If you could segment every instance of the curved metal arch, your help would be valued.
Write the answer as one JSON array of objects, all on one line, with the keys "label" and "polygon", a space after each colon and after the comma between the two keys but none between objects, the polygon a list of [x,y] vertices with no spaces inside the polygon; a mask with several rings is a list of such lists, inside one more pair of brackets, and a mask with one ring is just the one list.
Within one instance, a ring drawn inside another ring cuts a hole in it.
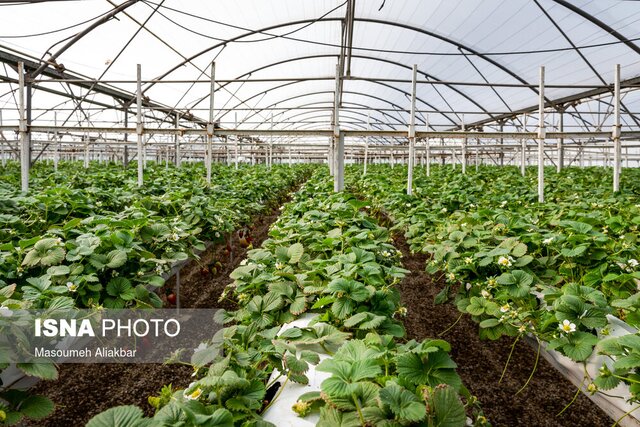
[{"label": "curved metal arch", "polygon": [[[290,121],[297,118],[302,120],[306,120],[306,117],[302,119],[300,117],[309,114],[315,114],[319,112],[328,112],[327,108],[321,107],[318,108],[308,109],[293,115],[286,117],[287,118],[282,117],[281,122],[286,121]],[[351,114],[347,117],[354,119],[353,115],[357,115],[357,116],[363,115],[363,113],[350,110],[346,110],[341,113],[347,114]],[[377,119],[376,118],[376,122],[370,125],[376,128],[381,130],[381,126],[382,122]],[[366,121],[362,120],[358,117],[357,120],[361,123],[366,123]]]},{"label": "curved metal arch", "polygon": [[[235,80],[242,79],[252,75],[257,72],[273,67],[298,61],[315,59],[328,58],[334,57],[338,58],[339,54],[321,54],[317,55],[312,55],[296,57],[274,62],[254,69],[244,73],[236,77]],[[352,55],[353,58],[369,60],[386,63],[410,70],[412,69],[412,67],[393,60],[365,55]],[[443,84],[447,87],[469,101],[490,117],[492,117],[488,110],[484,107],[476,100],[453,85],[449,84]],[[425,78],[433,80],[440,83],[442,80],[433,75],[418,69],[418,73],[424,76]],[[220,85],[215,91],[220,90],[233,83],[229,82]],[[209,97],[208,94],[198,102],[201,102]],[[264,91],[259,92],[263,93]]]},{"label": "curved metal arch", "polygon": [[109,21],[119,13],[131,6],[140,1],[141,0],[128,0],[115,8],[95,21],[85,29],[71,38],[66,44],[53,54],[45,61],[44,60],[40,66],[30,74],[30,78],[34,79],[47,68],[48,64],[54,63],[57,58],[76,43],[93,30],[99,26]]},{"label": "curved metal arch", "polygon": [[[287,113],[302,107],[312,106],[323,103],[330,104],[325,107],[328,108],[333,108],[331,101],[320,101],[309,103],[296,105],[296,106],[285,109],[276,115],[282,116]],[[343,102],[343,104],[347,104],[356,106],[371,110],[377,112],[383,116],[392,119],[396,120],[396,118],[385,112],[379,109],[368,106],[367,105],[354,102]],[[344,110],[354,113],[357,113],[364,116],[366,114],[348,109]],[[382,125],[384,122],[374,117],[372,118]],[[333,93],[330,91],[324,91],[321,93]],[[266,122],[264,121],[259,124],[265,124]],[[290,116],[286,118],[294,117],[295,116]]]},{"label": "curved metal arch", "polygon": [[[293,96],[279,100],[275,103],[273,103],[264,108],[258,111],[263,111],[276,105],[280,103],[286,102],[295,99],[301,98],[307,96],[317,95],[322,94],[332,94],[335,92],[331,90],[321,91],[311,92]],[[372,98],[388,104],[395,108],[401,108],[390,101],[370,94],[354,91],[345,91],[342,93],[352,94]],[[392,118],[395,120],[396,118],[386,113],[383,114],[386,116]],[[252,115],[247,117],[248,118],[258,113],[257,112]]]},{"label": "curved metal arch", "polygon": [[[353,18],[357,22],[365,22],[374,23],[382,25],[388,25],[413,31],[438,39],[467,51],[472,54],[497,67],[517,80],[526,85],[530,85],[526,80],[504,65],[466,45],[439,34],[417,27],[411,25],[395,22],[391,22],[369,18]],[[155,79],[153,80],[161,80],[181,67],[212,50],[253,35],[285,27],[310,23],[311,22],[342,22],[343,18],[336,18],[306,19],[277,24],[256,30],[249,31],[222,42],[217,43],[185,59]],[[142,91],[145,92],[157,83],[151,83]],[[537,94],[538,92],[535,87],[530,87]]]},{"label": "curved metal arch", "polygon": [[554,2],[568,9],[573,12],[602,29],[620,41],[628,47],[638,54],[640,54],[640,47],[625,37],[620,33],[599,19],[576,6],[564,0],[551,0]]},{"label": "curved metal arch", "polygon": [[[328,101],[319,101],[313,103],[301,104],[294,107],[288,108],[277,114],[281,116],[285,119],[284,114],[297,109],[304,107],[311,107],[323,103],[332,104]],[[366,116],[375,120],[375,123],[369,123],[373,126],[375,126],[379,129],[382,129],[377,125],[385,123],[375,117],[372,117],[361,112],[348,109],[344,110],[352,114],[357,114],[362,116]],[[384,112],[378,109],[375,109],[363,104],[351,102],[345,102],[342,104],[348,104],[363,108],[370,109],[384,115]],[[331,104],[323,107],[322,108],[318,107],[317,109],[307,110],[308,111],[319,111],[321,110],[326,111],[326,108],[332,108]],[[302,115],[304,112],[286,117],[286,120]],[[259,124],[265,123],[264,121]]]},{"label": "curved metal arch", "polygon": [[[328,123],[330,123],[331,111],[324,109],[316,109],[312,110],[308,110],[302,113],[289,117],[287,121],[290,119],[303,114],[314,114],[309,117],[306,117],[299,120],[306,120],[320,118],[329,117]],[[343,111],[341,116],[349,119],[354,121],[348,122],[353,124],[357,123],[358,125],[362,125],[362,129],[367,129],[366,126],[367,122],[359,117],[354,117],[355,112],[351,111]],[[281,129],[284,129],[294,124],[290,122]],[[376,123],[375,125],[376,129],[380,129],[380,125]]]},{"label": "curved metal arch", "polygon": [[[240,103],[235,104],[232,108],[220,116],[221,119],[223,117],[238,106],[247,103],[254,98],[262,94],[268,92],[266,91],[262,91],[248,98],[242,99]],[[388,84],[387,84],[373,80],[366,80],[366,81],[384,86],[402,93],[406,96],[411,96],[408,92]],[[285,101],[278,101],[280,102],[273,103],[261,109],[254,109],[253,113],[247,116],[244,120],[249,118],[276,105],[276,104]],[[272,91],[278,89],[302,82],[303,81],[292,81],[294,82],[289,82],[270,88],[268,91]],[[401,111],[407,112],[406,109],[395,104],[390,101],[381,98],[377,98],[391,105]],[[432,109],[437,110],[433,105],[425,101],[419,97],[415,97],[418,101]],[[457,126],[459,125],[445,113],[439,113],[454,125]],[[343,93],[349,93],[349,91],[343,91]],[[302,96],[308,95],[307,93]]]},{"label": "curved metal arch", "polygon": [[[318,118],[326,116],[331,117],[333,111],[319,109],[317,110],[310,110],[316,112],[321,112],[324,114],[314,116],[311,118]],[[360,120],[356,122],[346,122],[345,124],[359,125],[362,130],[368,129],[365,126],[366,122],[361,120]],[[348,114],[358,114],[363,115],[365,114],[355,111],[347,110],[341,112],[341,116]],[[375,137],[376,140],[380,140],[384,141],[388,143],[388,138],[386,137],[378,138],[380,137]],[[316,125],[320,125],[317,123],[303,123],[300,125]],[[403,138],[393,137],[389,138],[395,141],[399,141]],[[288,127],[293,126],[293,122],[283,127],[284,130]],[[300,129],[300,127],[297,127],[293,129]],[[381,129],[379,125],[377,129]],[[352,119],[354,117],[348,117]],[[342,128],[342,122],[341,125]]]}]

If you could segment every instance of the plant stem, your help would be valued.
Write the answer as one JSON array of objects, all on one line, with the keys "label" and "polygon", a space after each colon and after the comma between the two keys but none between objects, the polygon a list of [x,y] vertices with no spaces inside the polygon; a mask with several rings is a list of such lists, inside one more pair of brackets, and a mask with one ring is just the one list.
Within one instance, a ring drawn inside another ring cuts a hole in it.
[{"label": "plant stem", "polygon": [[524,385],[516,393],[516,395],[523,391],[528,385],[537,369],[540,354],[541,346],[541,341],[536,337],[538,344],[537,352],[535,361],[533,369],[529,377]]},{"label": "plant stem", "polygon": [[506,372],[509,363],[513,353],[515,349],[515,346],[518,341],[522,335],[518,335],[516,339],[514,341],[511,347],[511,349],[506,363],[504,367],[503,371],[499,380],[499,384],[500,384]]},{"label": "plant stem", "polygon": [[461,319],[463,317],[464,313],[461,313],[454,323],[452,324],[446,329],[440,333],[439,332],[438,336],[442,336],[456,326]]},{"label": "plant stem", "polygon": [[616,427],[621,420],[626,417],[639,408],[640,408],[640,405],[633,408],[624,414],[619,418],[618,418],[612,426],[612,427]]},{"label": "plant stem", "polygon": [[287,383],[288,383],[291,373],[289,372],[286,377],[285,381],[269,404],[266,406],[262,412],[263,413],[277,400],[285,388]]},{"label": "plant stem", "polygon": [[584,384],[584,377],[583,380],[578,387],[578,388],[573,398],[556,416],[560,416],[563,413],[573,404],[578,397],[581,392],[582,385]]},{"label": "plant stem", "polygon": [[358,400],[355,394],[356,393],[352,393],[352,398],[356,407],[361,423],[361,424],[363,427],[366,425],[365,422]]}]

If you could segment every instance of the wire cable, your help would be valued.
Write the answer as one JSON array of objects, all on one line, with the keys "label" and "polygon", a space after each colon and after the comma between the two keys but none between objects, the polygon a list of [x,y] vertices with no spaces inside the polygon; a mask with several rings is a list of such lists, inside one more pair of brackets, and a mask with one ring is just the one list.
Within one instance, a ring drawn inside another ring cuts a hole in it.
[{"label": "wire cable", "polygon": [[[174,8],[167,6],[162,6],[162,8],[197,19],[235,29],[267,35],[269,38],[260,40],[240,41],[242,40],[234,41],[236,43],[246,43],[269,40],[275,38],[281,38],[294,41],[329,47],[341,48],[342,45],[292,37],[286,33],[282,35],[275,34],[264,31],[258,31],[248,28],[200,16]],[[464,56],[465,54],[458,52],[433,52],[383,49],[375,48],[360,47],[352,46],[354,50],[382,53],[429,56]],[[498,52],[483,52],[483,56],[506,56],[540,54],[573,51],[574,47],[564,47],[560,48],[552,48],[532,50]],[[576,47],[580,50],[585,49],[590,49],[622,44],[629,42],[640,41],[640,37],[622,39],[620,40],[608,42],[589,44]],[[161,15],[173,23],[190,32],[214,40],[222,42],[229,41],[200,33],[175,22],[164,15]],[[157,3],[151,0],[143,0],[143,3],[151,5],[157,5]],[[310,23],[322,22],[324,17],[317,19]]]}]

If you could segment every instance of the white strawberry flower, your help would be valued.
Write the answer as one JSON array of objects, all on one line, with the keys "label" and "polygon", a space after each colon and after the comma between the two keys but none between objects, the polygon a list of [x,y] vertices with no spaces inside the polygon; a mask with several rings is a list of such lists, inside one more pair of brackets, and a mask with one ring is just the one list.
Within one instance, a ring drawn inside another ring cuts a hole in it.
[{"label": "white strawberry flower", "polygon": [[509,312],[511,308],[509,304],[508,303],[500,307],[500,312],[505,313]]},{"label": "white strawberry flower", "polygon": [[488,299],[492,297],[491,293],[486,290],[483,289],[481,292],[482,297],[486,299]]},{"label": "white strawberry flower", "polygon": [[510,257],[500,256],[498,260],[498,264],[501,266],[506,267],[510,267],[512,264],[512,258]]},{"label": "white strawberry flower", "polygon": [[544,245],[548,245],[552,243],[554,239],[553,237],[551,237],[544,239],[543,242]]},{"label": "white strawberry flower", "polygon": [[576,331],[576,325],[568,320],[569,319],[565,319],[559,326],[559,328],[562,332],[567,333],[571,333]]},{"label": "white strawberry flower", "polygon": [[634,268],[638,266],[639,264],[639,262],[635,259],[629,259],[627,263],[630,267]]},{"label": "white strawberry flower", "polygon": [[69,292],[76,292],[78,288],[78,286],[72,282],[68,282],[67,281],[66,286]]}]

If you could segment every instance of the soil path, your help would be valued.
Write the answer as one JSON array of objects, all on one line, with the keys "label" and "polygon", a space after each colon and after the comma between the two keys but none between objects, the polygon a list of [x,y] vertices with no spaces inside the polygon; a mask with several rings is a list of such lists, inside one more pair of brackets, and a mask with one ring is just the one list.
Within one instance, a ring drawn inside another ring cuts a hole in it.
[{"label": "soil path", "polygon": [[[26,424],[35,427],[58,427],[83,426],[95,415],[114,406],[125,405],[138,405],[149,415],[153,415],[153,409],[147,402],[148,396],[157,394],[163,385],[171,384],[176,388],[185,388],[190,381],[192,370],[187,366],[152,364],[67,364],[60,366],[58,381],[42,381],[33,389],[33,393],[47,396],[55,402],[56,410],[46,419]],[[201,254],[200,262],[192,262],[181,270],[181,306],[185,308],[215,308],[236,309],[229,301],[217,302],[227,284],[231,283],[229,275],[246,256],[247,249],[240,246],[238,235],[234,231],[231,242],[232,258],[228,254],[226,244],[216,245]],[[253,246],[258,248],[268,236],[269,227],[279,217],[279,210],[275,209],[271,212],[259,215],[251,225],[250,234],[253,238]],[[201,265],[207,265],[215,260],[221,261],[222,267],[214,274],[202,274]],[[174,286],[175,278],[167,281],[167,286]]]},{"label": "soil path", "polygon": [[[612,425],[613,421],[582,393],[562,416],[556,416],[574,396],[576,388],[540,356],[536,373],[526,389],[516,396],[517,391],[526,383],[535,363],[536,351],[520,340],[516,346],[502,384],[497,384],[508,357],[513,340],[507,337],[494,341],[483,341],[478,338],[478,325],[467,314],[460,319],[457,325],[441,337],[452,345],[452,356],[458,365],[458,371],[464,383],[471,393],[479,398],[485,415],[494,426],[559,427],[603,427]],[[427,256],[423,254],[411,254],[406,240],[401,236],[395,236],[395,245],[402,251],[404,267],[412,272],[402,281],[399,288],[403,303],[409,309],[405,321],[408,338],[418,340],[436,336],[454,323],[461,313],[450,303],[434,305],[434,297],[444,287],[425,271]]]}]

